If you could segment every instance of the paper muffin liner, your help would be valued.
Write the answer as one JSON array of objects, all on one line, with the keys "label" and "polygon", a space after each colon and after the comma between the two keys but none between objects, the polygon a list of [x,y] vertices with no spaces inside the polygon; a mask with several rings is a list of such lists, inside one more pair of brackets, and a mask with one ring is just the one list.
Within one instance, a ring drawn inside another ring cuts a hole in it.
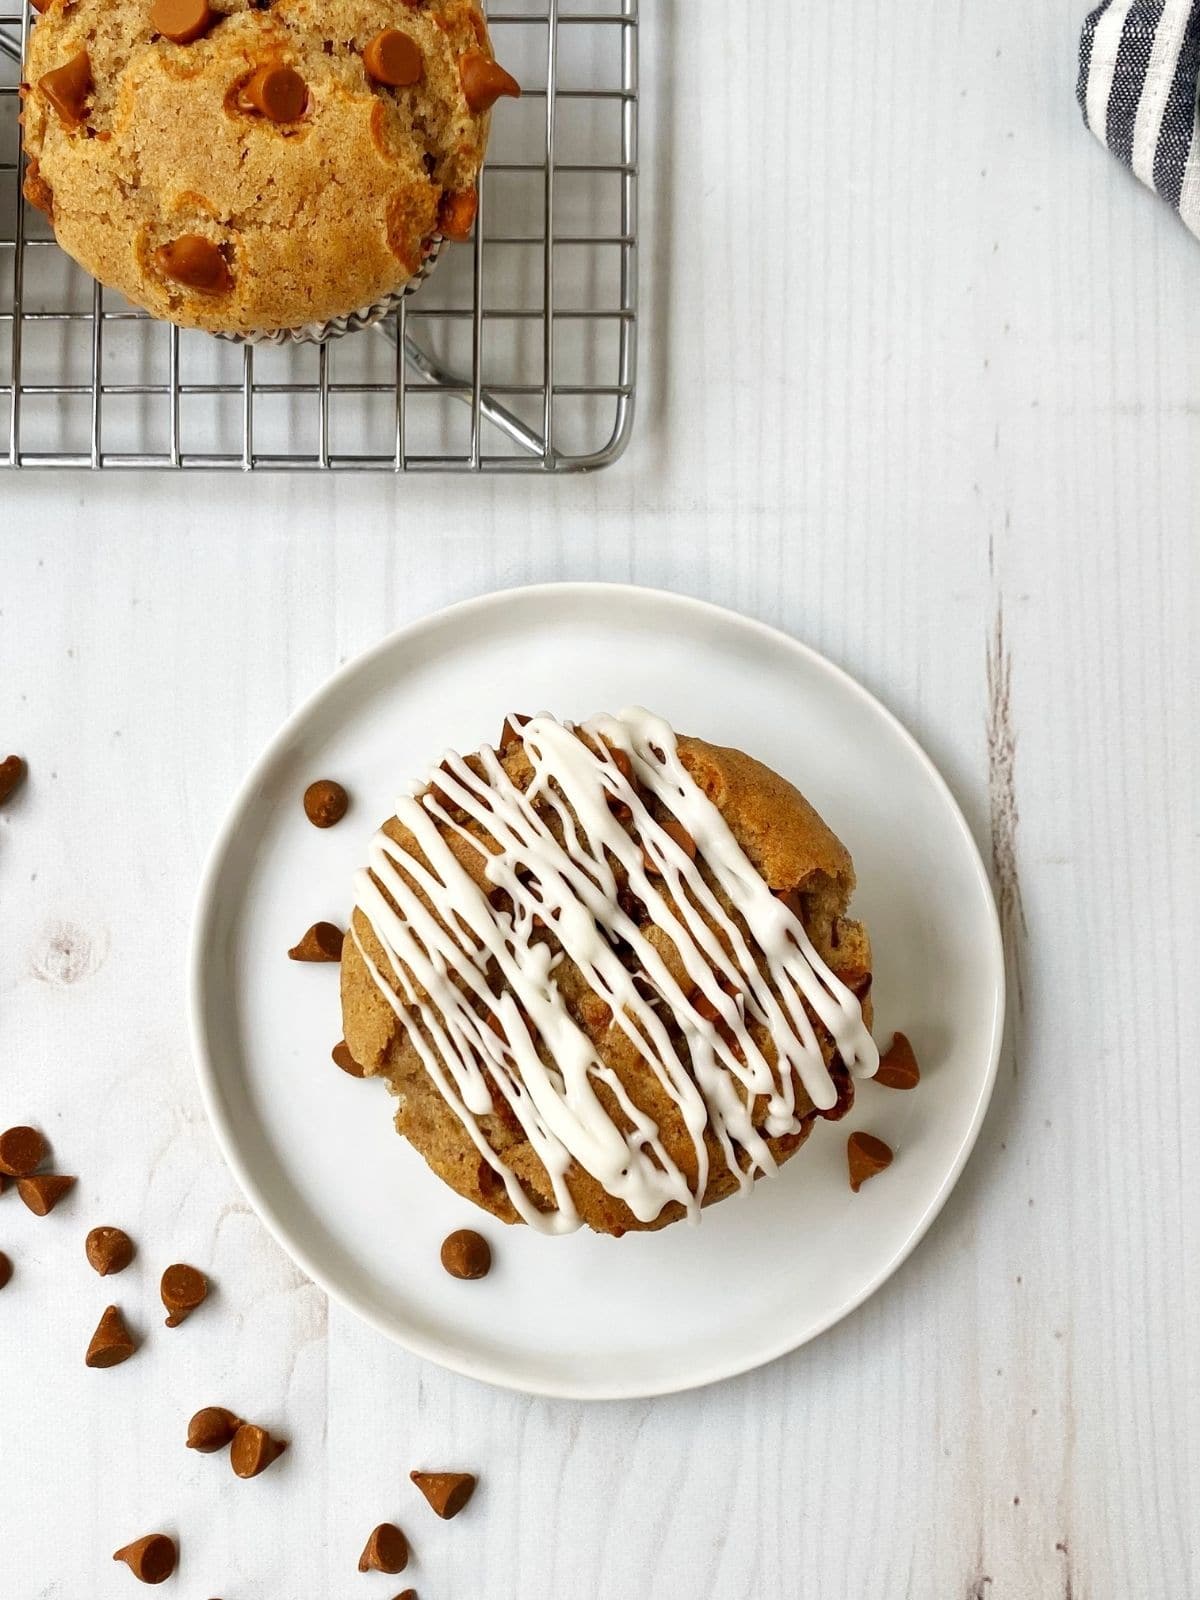
[{"label": "paper muffin liner", "polygon": [[441,235],[435,237],[430,251],[416,271],[399,290],[375,302],[338,317],[290,328],[253,333],[220,333],[215,336],[239,344],[254,346],[283,346],[295,344],[319,344],[374,325],[398,308],[404,300],[419,289],[435,268],[446,242]]}]

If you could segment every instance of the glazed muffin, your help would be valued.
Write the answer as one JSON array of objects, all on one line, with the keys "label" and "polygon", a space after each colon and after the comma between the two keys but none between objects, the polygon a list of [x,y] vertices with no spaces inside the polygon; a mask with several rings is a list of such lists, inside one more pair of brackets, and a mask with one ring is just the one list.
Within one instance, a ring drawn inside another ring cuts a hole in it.
[{"label": "glazed muffin", "polygon": [[875,1072],[879,1057],[869,1032],[871,953],[865,928],[846,915],[855,875],[846,850],[796,788],[748,755],[676,734],[659,717],[633,710],[574,726],[549,717],[508,718],[499,750],[447,756],[427,784],[414,786],[371,843],[342,957],[341,986],[345,1043],[365,1075],[384,1076],[397,1099],[396,1126],[445,1183],[498,1218],[557,1233],[585,1225],[608,1235],[659,1228],[751,1186],[795,1154],[819,1118],[840,1118],[852,1103],[854,1078]]},{"label": "glazed muffin", "polygon": [[494,62],[484,19],[472,0],[217,0],[211,9],[206,0],[49,0],[30,37],[24,95],[25,195],[50,215],[59,243],[92,274],[150,312],[183,326],[247,335],[318,325],[388,300],[421,272],[440,238],[465,239],[472,230],[491,107],[499,96],[519,94],[515,81]]}]

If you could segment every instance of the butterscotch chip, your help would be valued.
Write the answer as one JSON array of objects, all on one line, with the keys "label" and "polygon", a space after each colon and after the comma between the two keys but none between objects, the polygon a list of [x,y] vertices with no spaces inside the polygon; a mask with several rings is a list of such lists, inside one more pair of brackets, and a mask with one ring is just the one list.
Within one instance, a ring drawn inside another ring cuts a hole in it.
[{"label": "butterscotch chip", "polygon": [[296,961],[313,962],[338,962],[341,958],[344,933],[330,922],[322,921],[311,926],[296,945],[288,951],[289,958]]},{"label": "butterscotch chip", "polygon": [[365,1076],[364,1070],[351,1056],[346,1041],[342,1040],[334,1047],[331,1053],[333,1061],[347,1074],[360,1079]]},{"label": "butterscotch chip", "polygon": [[474,1475],[466,1473],[438,1473],[414,1471],[410,1472],[410,1478],[421,1491],[437,1515],[446,1520],[453,1518],[465,1507],[474,1491],[477,1480]]},{"label": "butterscotch chip", "polygon": [[208,1285],[204,1274],[192,1266],[180,1263],[169,1266],[163,1273],[160,1284],[160,1297],[167,1311],[166,1326],[171,1327],[177,1326],[206,1299],[208,1291]]},{"label": "butterscotch chip", "polygon": [[324,829],[334,826],[345,816],[349,803],[349,797],[345,788],[335,780],[321,779],[313,782],[306,788],[303,798],[303,807],[308,820],[316,827]]},{"label": "butterscotch chip", "polygon": [[846,985],[860,1002],[865,999],[871,988],[873,977],[872,972],[859,968],[835,969],[834,976],[841,982]]},{"label": "butterscotch chip", "polygon": [[465,98],[471,110],[478,113],[489,110],[501,96],[519,97],[522,91],[516,80],[492,58],[481,51],[473,50],[463,54],[459,61],[460,78]]},{"label": "butterscotch chip", "polygon": [[523,742],[521,730],[531,720],[528,715],[515,713],[511,713],[505,717],[502,727],[499,743],[499,749],[502,754],[507,754],[512,747]]},{"label": "butterscotch chip", "polygon": [[476,1280],[487,1276],[491,1266],[491,1250],[488,1241],[474,1230],[462,1229],[454,1232],[446,1238],[442,1245],[440,1255],[443,1267],[453,1277],[465,1280]]},{"label": "butterscotch chip", "polygon": [[403,1591],[393,1598],[395,1600],[417,1600],[417,1593],[415,1589],[410,1588]]},{"label": "butterscotch chip", "polygon": [[204,1453],[215,1453],[229,1445],[242,1424],[242,1420],[226,1408],[218,1406],[207,1406],[195,1413],[189,1422],[186,1443],[188,1448]]},{"label": "butterscotch chip", "polygon": [[[663,831],[679,845],[689,859],[694,860],[698,851],[695,841],[683,826],[677,820],[669,819],[663,823]],[[643,851],[643,859],[647,872],[654,877],[660,875],[660,867],[647,851]]]},{"label": "butterscotch chip", "polygon": [[84,108],[93,88],[90,60],[87,50],[81,50],[66,63],[42,75],[38,80],[38,88],[56,112],[64,127],[74,130],[84,122]]},{"label": "butterscotch chip", "polygon": [[304,79],[292,67],[275,63],[261,65],[242,86],[239,92],[238,103],[241,110],[257,112],[273,123],[284,124],[297,121],[303,116],[309,95]]},{"label": "butterscotch chip", "polygon": [[0,1289],[6,1286],[12,1276],[13,1270],[10,1258],[2,1251],[0,1251]]},{"label": "butterscotch chip", "polygon": [[864,1182],[889,1167],[894,1158],[892,1150],[885,1142],[873,1135],[863,1132],[855,1132],[848,1137],[847,1154],[850,1186],[856,1194]]},{"label": "butterscotch chip", "polygon": [[17,1180],[18,1193],[29,1210],[41,1217],[48,1215],[62,1197],[73,1187],[77,1180],[74,1176],[55,1174],[37,1174]]},{"label": "butterscotch chip", "polygon": [[205,34],[217,19],[217,14],[211,10],[206,0],[154,0],[149,13],[150,26],[156,32],[172,42],[180,44],[190,44]]},{"label": "butterscotch chip", "polygon": [[123,1363],[135,1352],[136,1344],[127,1327],[120,1309],[114,1305],[110,1305],[104,1311],[89,1344],[84,1363],[91,1368],[107,1368]]},{"label": "butterscotch chip", "polygon": [[99,1226],[89,1231],[85,1243],[85,1252],[89,1262],[97,1273],[103,1277],[123,1271],[133,1259],[134,1247],[130,1238],[122,1229],[110,1226]]},{"label": "butterscotch chip", "polygon": [[408,1542],[403,1532],[393,1524],[385,1523],[377,1526],[370,1535],[358,1562],[358,1572],[378,1571],[393,1575],[402,1571],[407,1564],[409,1555]]},{"label": "butterscotch chip", "polygon": [[170,1577],[175,1569],[178,1553],[175,1541],[165,1534],[157,1533],[144,1536],[114,1553],[113,1560],[125,1562],[138,1580],[147,1584],[158,1584]]},{"label": "butterscotch chip", "polygon": [[33,1173],[47,1154],[46,1140],[38,1130],[27,1126],[15,1126],[0,1133],[0,1173],[19,1178]]},{"label": "butterscotch chip", "polygon": [[248,1423],[242,1423],[234,1434],[231,1447],[231,1463],[234,1473],[241,1478],[248,1479],[257,1476],[282,1454],[286,1448],[286,1441],[275,1440],[263,1427]]},{"label": "butterscotch chip", "polygon": [[478,193],[474,187],[468,190],[449,192],[443,196],[439,204],[438,221],[439,232],[447,239],[456,242],[465,242],[470,236],[478,212]]},{"label": "butterscotch chip", "polygon": [[374,36],[363,51],[363,62],[368,75],[377,82],[390,87],[408,86],[420,82],[424,72],[423,54],[411,35],[400,30],[390,28],[382,30]]},{"label": "butterscotch chip", "polygon": [[889,1048],[881,1057],[875,1081],[885,1087],[901,1090],[911,1090],[920,1082],[920,1069],[911,1043],[903,1033],[897,1031]]},{"label": "butterscotch chip", "polygon": [[226,259],[218,246],[203,235],[185,234],[157,248],[154,252],[154,260],[163,276],[182,286],[207,294],[226,294],[233,288],[233,277]]},{"label": "butterscotch chip", "polygon": [[0,762],[0,804],[5,803],[27,775],[27,766],[24,760],[16,755],[9,755]]}]

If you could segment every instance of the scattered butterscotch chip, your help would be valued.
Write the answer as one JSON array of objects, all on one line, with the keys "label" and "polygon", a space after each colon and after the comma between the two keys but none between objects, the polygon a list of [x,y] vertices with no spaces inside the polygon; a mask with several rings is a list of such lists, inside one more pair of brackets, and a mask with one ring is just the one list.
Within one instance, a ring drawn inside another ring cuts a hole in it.
[{"label": "scattered butterscotch chip", "polygon": [[3,1251],[0,1251],[0,1289],[4,1288],[11,1279],[13,1271],[11,1260]]},{"label": "scattered butterscotch chip", "polygon": [[58,1174],[36,1174],[17,1179],[18,1194],[30,1211],[41,1217],[48,1215],[62,1198],[76,1183],[76,1177]]},{"label": "scattered butterscotch chip", "polygon": [[417,1593],[415,1589],[409,1588],[394,1597],[394,1600],[417,1600]]},{"label": "scattered butterscotch chip", "polygon": [[377,33],[363,50],[363,61],[366,72],[375,81],[389,87],[402,87],[418,83],[424,75],[424,62],[420,48],[410,35],[398,29],[386,28]]},{"label": "scattered butterscotch chip", "polygon": [[450,192],[443,194],[439,203],[438,228],[443,237],[453,242],[465,242],[469,239],[478,211],[478,194],[475,188]]},{"label": "scattered butterscotch chip", "polygon": [[489,110],[501,96],[519,97],[522,91],[515,79],[492,58],[481,51],[468,51],[462,55],[459,61],[460,80],[467,103],[471,110],[477,113]]},{"label": "scattered butterscotch chip", "polygon": [[38,81],[38,87],[57,113],[62,124],[68,129],[78,128],[84,122],[84,106],[93,88],[90,60],[87,50],[81,50],[65,64],[43,75]]},{"label": "scattered butterscotch chip", "polygon": [[158,1584],[170,1577],[175,1569],[178,1553],[175,1541],[165,1534],[157,1533],[144,1536],[114,1553],[113,1560],[125,1562],[138,1580],[147,1584]]},{"label": "scattered butterscotch chip", "polygon": [[874,1081],[885,1087],[901,1090],[911,1090],[920,1082],[920,1069],[912,1046],[906,1035],[897,1031],[889,1048],[882,1056]]},{"label": "scattered butterscotch chip", "polygon": [[352,1076],[360,1079],[364,1077],[364,1070],[352,1057],[346,1043],[343,1039],[333,1048],[331,1055],[333,1060],[341,1070]]},{"label": "scattered butterscotch chip", "polygon": [[134,1247],[130,1238],[122,1229],[110,1226],[99,1226],[89,1231],[85,1243],[85,1252],[89,1262],[97,1273],[103,1277],[123,1271],[133,1259]]},{"label": "scattered butterscotch chip", "polygon": [[438,1473],[414,1471],[410,1472],[410,1479],[421,1491],[437,1515],[446,1520],[453,1518],[466,1506],[476,1486],[476,1477],[468,1473]]},{"label": "scattered butterscotch chip", "polygon": [[167,1311],[166,1326],[171,1327],[177,1326],[206,1299],[208,1291],[208,1285],[204,1274],[192,1266],[180,1263],[169,1266],[163,1273],[160,1284],[160,1297]]},{"label": "scattered butterscotch chip", "polygon": [[18,1178],[33,1174],[48,1152],[46,1142],[39,1130],[26,1126],[15,1126],[0,1133],[0,1174]]},{"label": "scattered butterscotch chip", "polygon": [[163,276],[183,286],[202,293],[215,294],[227,293],[233,287],[233,278],[228,263],[219,247],[203,235],[185,234],[159,247],[154,252],[155,263]]},{"label": "scattered butterscotch chip", "polygon": [[465,1280],[476,1280],[487,1276],[491,1266],[491,1250],[488,1241],[472,1229],[462,1229],[454,1232],[446,1238],[442,1245],[440,1254],[442,1265],[451,1276]]},{"label": "scattered butterscotch chip", "polygon": [[136,1345],[126,1325],[120,1309],[112,1304],[105,1309],[89,1344],[84,1362],[90,1368],[108,1368],[122,1363],[135,1352]]},{"label": "scattered butterscotch chip", "polygon": [[226,1408],[218,1406],[207,1406],[195,1413],[189,1422],[186,1443],[188,1448],[204,1453],[214,1453],[228,1446],[242,1424],[242,1420]]},{"label": "scattered butterscotch chip", "polygon": [[244,111],[256,112],[273,123],[284,124],[298,121],[304,114],[308,100],[308,90],[303,77],[292,67],[276,63],[268,63],[259,67],[241,87],[238,97],[238,107]]},{"label": "scattered butterscotch chip", "polygon": [[371,1533],[358,1562],[358,1572],[378,1571],[392,1575],[399,1573],[406,1567],[409,1555],[408,1542],[403,1532],[393,1524],[385,1523],[377,1526]]},{"label": "scattered butterscotch chip", "polygon": [[9,755],[0,762],[0,804],[5,803],[27,775],[27,765],[22,758],[16,755]]},{"label": "scattered butterscotch chip", "polygon": [[149,15],[150,28],[175,44],[190,44],[204,35],[219,18],[204,0],[154,0]]},{"label": "scattered butterscotch chip", "polygon": [[341,958],[344,933],[330,922],[322,921],[311,926],[303,936],[299,943],[288,951],[289,958],[296,961],[313,962],[338,962]]},{"label": "scattered butterscotch chip", "polygon": [[286,1441],[275,1440],[264,1428],[254,1424],[242,1423],[234,1434],[231,1447],[231,1463],[234,1473],[241,1478],[248,1479],[257,1476],[282,1454],[286,1448]]},{"label": "scattered butterscotch chip", "polygon": [[303,807],[308,820],[316,827],[324,829],[334,826],[345,816],[349,803],[349,797],[345,788],[335,780],[321,779],[313,782],[304,790]]},{"label": "scattered butterscotch chip", "polygon": [[856,1194],[863,1183],[888,1167],[894,1159],[892,1150],[885,1142],[873,1135],[863,1132],[855,1132],[848,1137],[847,1154],[850,1186]]}]

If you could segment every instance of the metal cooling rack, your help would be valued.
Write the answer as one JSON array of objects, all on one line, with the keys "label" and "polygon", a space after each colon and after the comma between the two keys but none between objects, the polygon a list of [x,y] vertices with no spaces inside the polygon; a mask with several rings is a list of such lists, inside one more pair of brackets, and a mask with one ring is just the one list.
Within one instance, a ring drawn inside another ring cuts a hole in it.
[{"label": "metal cooling rack", "polygon": [[523,83],[523,98],[496,108],[474,243],[447,247],[429,281],[386,323],[319,346],[244,347],[154,321],[96,283],[57,248],[44,216],[22,202],[17,89],[30,16],[17,0],[0,0],[0,467],[566,472],[604,467],[622,452],[632,425],[635,383],[637,275],[637,0],[505,0],[507,10],[488,16],[497,56]]}]

